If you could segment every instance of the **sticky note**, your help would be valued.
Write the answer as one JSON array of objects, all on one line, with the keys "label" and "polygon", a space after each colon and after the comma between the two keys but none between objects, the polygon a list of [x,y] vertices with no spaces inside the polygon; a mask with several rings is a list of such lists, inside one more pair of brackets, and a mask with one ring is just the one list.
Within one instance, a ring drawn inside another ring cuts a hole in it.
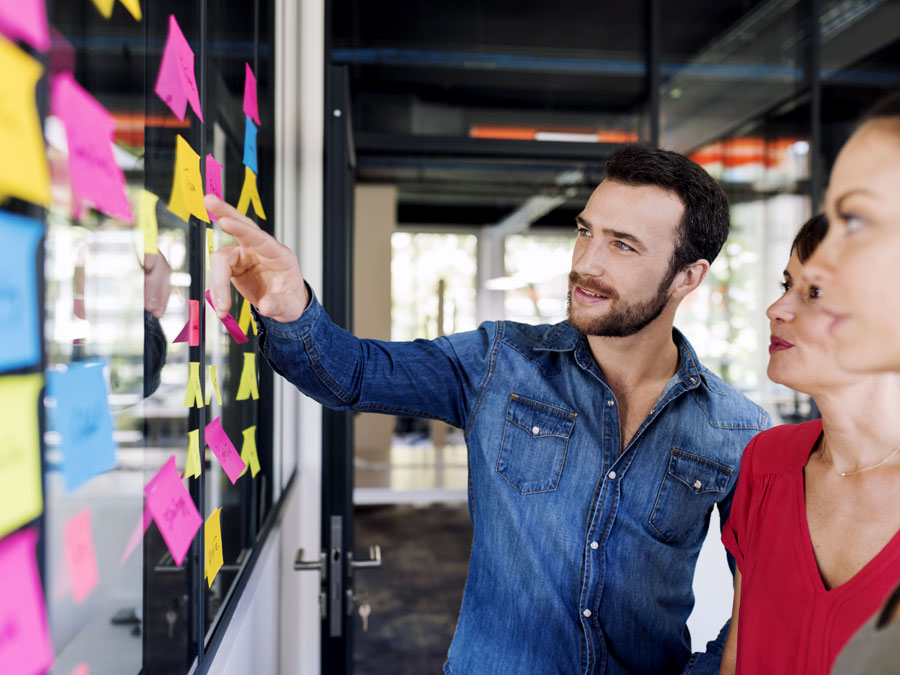
[{"label": "sticky note", "polygon": [[221,425],[220,417],[217,417],[206,426],[205,432],[206,442],[217,458],[232,484],[239,478],[246,466]]},{"label": "sticky note", "polygon": [[85,509],[70,517],[66,523],[64,535],[64,544],[65,556],[73,597],[74,603],[79,604],[85,600],[98,585],[99,575],[96,553],[93,541],[90,509]]},{"label": "sticky note", "polygon": [[129,539],[119,563],[121,565],[126,561],[142,539],[152,521],[152,517],[146,506],[143,509],[141,517],[138,521]]},{"label": "sticky note", "polygon": [[156,208],[158,200],[158,196],[150,192],[145,189],[141,189],[138,198],[138,208],[137,223],[138,229],[142,231],[144,251],[145,254],[153,254],[158,253],[158,222]]},{"label": "sticky note", "polygon": [[253,334],[258,335],[258,327],[256,322],[252,315],[249,301],[244,297],[242,304],[239,320],[239,327],[245,335],[249,334],[249,330],[252,326]]},{"label": "sticky note", "polygon": [[210,225],[206,230],[207,245],[206,266],[207,271],[209,271],[211,262],[211,256],[215,251],[215,245],[214,228]]},{"label": "sticky note", "polygon": [[245,167],[245,177],[241,192],[237,206],[237,210],[245,216],[252,201],[255,213],[262,219],[265,220],[266,216],[263,209],[257,185],[257,176],[251,171],[249,167]]},{"label": "sticky note", "polygon": [[[205,190],[206,194],[212,194],[224,200],[224,194],[222,182],[222,164],[215,160],[212,154],[207,154],[205,168]],[[210,213],[209,215],[212,222],[216,222],[217,218]]]},{"label": "sticky note", "polygon": [[72,492],[93,477],[115,467],[117,446],[113,439],[114,425],[108,402],[108,392],[103,372],[106,364],[102,360],[71,363],[47,371],[47,394],[55,403],[55,407],[49,408],[50,427],[61,436],[61,448],[67,489]]},{"label": "sticky note", "polygon": [[[106,19],[111,18],[113,10],[115,4],[115,0],[93,0],[94,4]],[[135,20],[141,21],[142,14],[139,0],[121,0],[123,6],[131,13]]]},{"label": "sticky note", "polygon": [[183,561],[195,535],[204,522],[190,495],[184,486],[177,470],[173,454],[166,463],[144,488],[148,508],[176,564],[180,566]]},{"label": "sticky note", "polygon": [[139,21],[142,19],[142,15],[140,3],[140,0],[120,0],[122,4],[132,15],[135,20]]},{"label": "sticky note", "polygon": [[245,117],[245,128],[244,147],[243,164],[255,174],[258,174],[257,145],[257,127],[249,117]]},{"label": "sticky note", "polygon": [[185,325],[173,342],[188,342],[190,346],[199,346],[200,342],[199,336],[200,330],[200,309],[198,300],[188,300],[189,310],[189,318]]},{"label": "sticky note", "polygon": [[255,353],[251,352],[243,353],[244,360],[242,372],[239,384],[238,392],[236,396],[236,400],[246,400],[250,397],[255,400],[259,398],[257,383]]},{"label": "sticky note", "polygon": [[203,121],[198,89],[194,71],[194,54],[174,16],[170,14],[168,34],[154,91],[170,108],[179,120],[184,120],[187,104],[189,103],[199,119]]},{"label": "sticky note", "polygon": [[[243,443],[241,453],[241,459],[247,464],[250,469],[252,479],[260,472],[260,467],[255,437],[256,437],[256,427],[255,425],[243,430]],[[241,475],[245,474],[247,469],[245,468]]]},{"label": "sticky note", "polygon": [[[3,75],[0,79],[0,196],[11,196],[45,206],[50,200],[50,180],[42,129],[36,103],[36,85],[43,72],[42,65],[6,39],[0,37],[0,71]],[[22,3],[0,0],[0,16],[12,12],[6,5],[15,5],[17,12]]]},{"label": "sticky note", "polygon": [[168,209],[180,218],[186,222],[191,214],[205,222],[209,222],[208,214],[203,203],[203,183],[201,177],[199,165],[200,157],[180,134],[176,136],[176,155],[171,195],[169,200]]},{"label": "sticky note", "polygon": [[38,364],[41,358],[38,307],[38,285],[36,254],[44,229],[43,224],[37,220],[0,211],[0,240],[3,250],[3,263],[0,267],[0,370],[8,370]]},{"label": "sticky note", "polygon": [[[230,314],[226,314],[221,320],[227,330],[237,343],[241,344],[250,341],[248,339],[238,324]],[[211,297],[211,293],[208,289],[206,292],[206,299],[210,306],[215,310]]]},{"label": "sticky note", "polygon": [[112,13],[115,2],[115,0],[93,0],[94,4],[103,16],[107,19],[111,18]]},{"label": "sticky note", "polygon": [[45,673],[50,667],[55,659],[46,616],[44,598],[36,563],[36,550],[37,534],[35,530],[29,529],[10,536],[0,542],[0,673]]},{"label": "sticky note", "polygon": [[202,471],[202,466],[199,447],[199,429],[189,431],[188,436],[189,436],[188,451],[185,471],[183,477],[185,478],[192,477],[196,478],[200,476]]},{"label": "sticky note", "polygon": [[184,402],[184,407],[188,408],[193,406],[199,408],[203,407],[203,396],[199,376],[199,362],[189,362],[189,375]]},{"label": "sticky note", "polygon": [[[0,0],[0,32],[12,40],[20,39],[26,42],[39,51],[45,51],[50,45],[50,37],[44,0]],[[3,67],[3,71],[5,77],[10,75],[10,71]]]},{"label": "sticky note", "polygon": [[243,111],[246,116],[254,120],[257,125],[261,125],[258,109],[257,84],[256,78],[249,64],[245,62],[245,84],[243,102]]},{"label": "sticky note", "polygon": [[221,507],[215,510],[208,518],[205,524],[204,530],[205,556],[205,576],[210,587],[223,564],[223,558],[220,517]]},{"label": "sticky note", "polygon": [[86,662],[81,662],[71,671],[70,675],[89,675],[90,671],[89,666]]},{"label": "sticky note", "polygon": [[217,403],[221,406],[222,402],[218,380],[217,373],[217,365],[212,365],[208,367],[209,376],[209,380],[212,386],[207,386],[205,404],[210,405],[212,393],[214,392]]},{"label": "sticky note", "polygon": [[39,394],[43,384],[43,377],[38,374],[0,377],[0,537],[39,516],[43,509],[39,435]]},{"label": "sticky note", "polygon": [[55,76],[51,86],[51,111],[65,124],[68,149],[70,178],[73,202],[73,214],[77,219],[81,216],[86,202],[91,202],[99,210],[132,224],[133,216],[126,194],[124,173],[115,160],[112,149],[115,121],[111,114],[92,96],[80,86],[70,72],[61,72]]}]

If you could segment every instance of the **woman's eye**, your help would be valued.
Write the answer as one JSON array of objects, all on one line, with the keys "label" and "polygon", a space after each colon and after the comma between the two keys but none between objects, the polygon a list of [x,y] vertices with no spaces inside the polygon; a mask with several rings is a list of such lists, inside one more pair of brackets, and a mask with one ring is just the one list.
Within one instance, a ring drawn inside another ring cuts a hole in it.
[{"label": "woman's eye", "polygon": [[812,299],[816,299],[820,298],[822,294],[821,289],[816,286],[810,286],[809,291],[809,297]]},{"label": "woman's eye", "polygon": [[845,214],[840,216],[843,222],[846,233],[851,233],[859,230],[862,226],[863,222],[862,218],[854,214]]},{"label": "woman's eye", "polygon": [[789,291],[791,287],[790,283],[786,281],[781,281],[780,283],[779,281],[779,286],[782,290],[783,294]]}]

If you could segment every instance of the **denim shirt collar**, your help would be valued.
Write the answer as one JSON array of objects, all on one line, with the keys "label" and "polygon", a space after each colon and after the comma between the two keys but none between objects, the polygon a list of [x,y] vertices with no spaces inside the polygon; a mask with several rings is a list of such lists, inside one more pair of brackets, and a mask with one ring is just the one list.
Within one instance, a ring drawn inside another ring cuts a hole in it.
[{"label": "denim shirt collar", "polygon": [[[700,368],[696,353],[686,338],[678,329],[673,327],[673,339],[679,350],[679,363],[677,375],[686,390],[692,390],[697,388],[702,384],[711,392],[723,395]],[[563,321],[548,328],[540,341],[533,347],[533,351],[569,352],[590,352],[586,336],[567,322]]]}]

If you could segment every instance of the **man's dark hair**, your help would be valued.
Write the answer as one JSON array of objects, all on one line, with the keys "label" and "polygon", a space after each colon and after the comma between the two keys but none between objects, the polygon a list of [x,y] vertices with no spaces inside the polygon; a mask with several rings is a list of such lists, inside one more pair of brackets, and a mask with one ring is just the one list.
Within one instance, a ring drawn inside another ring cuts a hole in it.
[{"label": "man's dark hair", "polygon": [[862,119],[862,123],[878,119],[891,118],[900,118],[900,91],[896,91],[879,100],[875,105],[866,112]]},{"label": "man's dark hair", "polygon": [[819,245],[824,239],[828,230],[828,222],[824,214],[818,214],[806,222],[796,234],[791,247],[791,254],[796,250],[800,264],[805,264],[812,256]]},{"label": "man's dark hair", "polygon": [[670,264],[671,278],[683,268],[700,259],[704,259],[711,263],[717,256],[729,234],[730,218],[727,197],[717,182],[700,166],[683,155],[670,151],[649,148],[638,144],[626,144],[614,151],[607,160],[605,169],[606,179],[632,186],[654,186],[675,193],[684,206],[684,215],[676,233],[676,244]]}]

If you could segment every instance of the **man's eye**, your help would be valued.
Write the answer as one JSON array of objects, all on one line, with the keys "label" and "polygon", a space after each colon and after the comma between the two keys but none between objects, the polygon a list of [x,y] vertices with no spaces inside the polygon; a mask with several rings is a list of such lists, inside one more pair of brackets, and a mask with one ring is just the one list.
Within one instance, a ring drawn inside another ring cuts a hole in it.
[{"label": "man's eye", "polygon": [[633,249],[622,241],[615,241],[614,244],[618,250],[625,251],[632,251]]},{"label": "man's eye", "polygon": [[586,228],[580,227],[576,227],[576,236],[579,237],[585,237],[590,235],[590,233]]}]

